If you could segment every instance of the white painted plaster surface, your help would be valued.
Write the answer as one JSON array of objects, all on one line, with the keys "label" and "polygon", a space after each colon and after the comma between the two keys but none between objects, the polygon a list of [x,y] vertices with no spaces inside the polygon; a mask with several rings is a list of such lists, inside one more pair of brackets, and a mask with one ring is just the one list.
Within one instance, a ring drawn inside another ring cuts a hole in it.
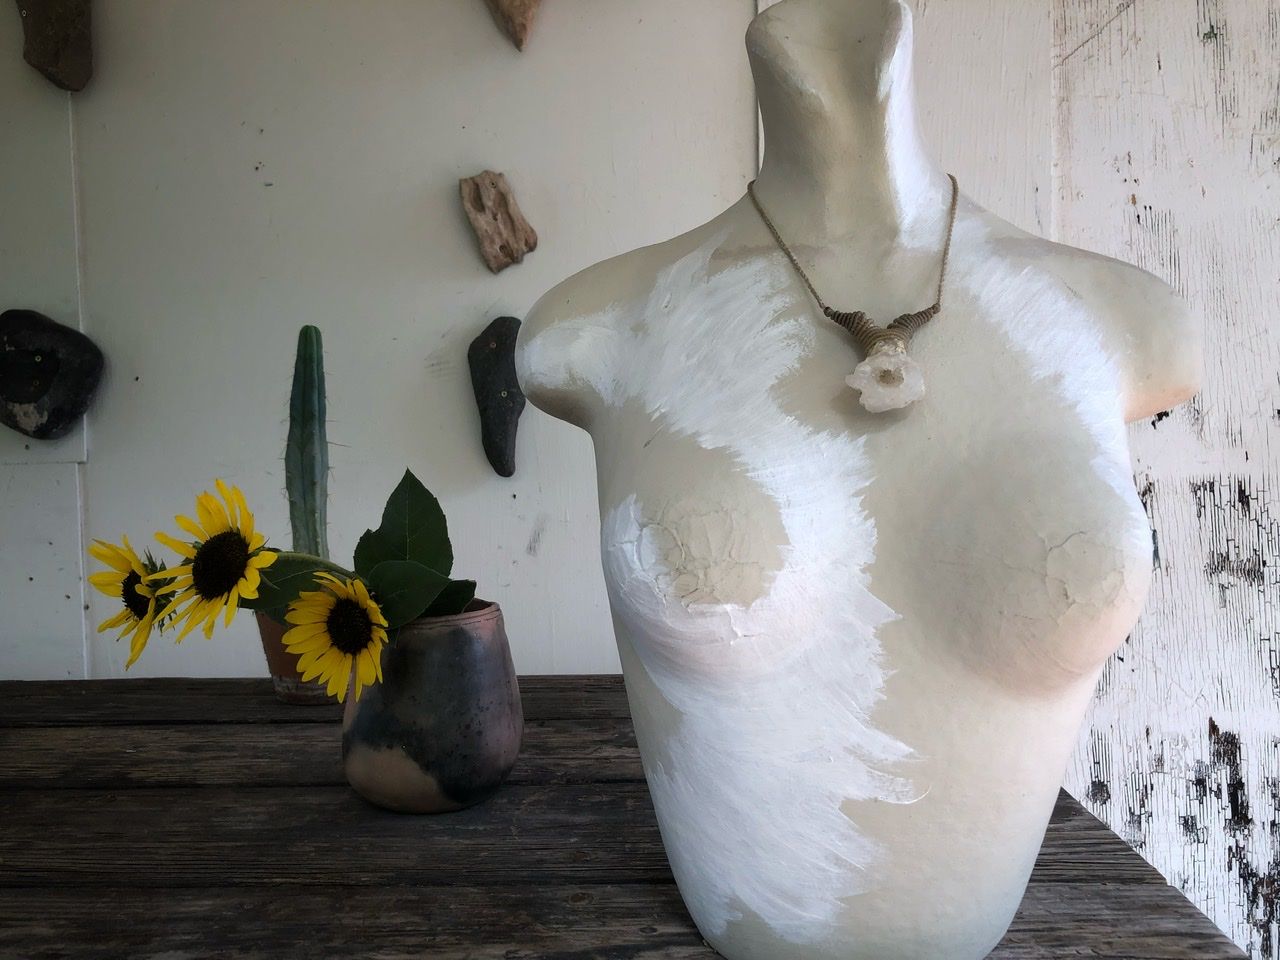
[{"label": "white painted plaster surface", "polygon": [[[605,575],[647,775],[678,884],[702,932],[726,957],[982,957],[996,943],[1016,908],[1098,669],[1136,621],[1150,577],[1151,539],[1129,472],[1125,419],[1195,389],[1200,354],[1192,320],[1159,280],[1120,263],[1032,238],[967,201],[961,203],[944,314],[912,343],[930,389],[908,412],[869,415],[843,387],[853,345],[820,315],[745,200],[691,234],[596,265],[547,293],[527,319],[517,366],[533,402],[589,430],[597,448]],[[789,0],[756,20],[748,35],[767,134],[758,194],[831,304],[887,318],[923,305],[945,231],[949,185],[916,138],[910,86],[911,21],[898,3]],[[734,562],[768,571],[757,596],[718,596],[704,581],[728,549]],[[703,511],[735,537],[684,537],[663,518]],[[1151,356],[1169,324],[1186,334],[1180,350]],[[1110,293],[1119,287],[1146,290],[1146,303]]]}]

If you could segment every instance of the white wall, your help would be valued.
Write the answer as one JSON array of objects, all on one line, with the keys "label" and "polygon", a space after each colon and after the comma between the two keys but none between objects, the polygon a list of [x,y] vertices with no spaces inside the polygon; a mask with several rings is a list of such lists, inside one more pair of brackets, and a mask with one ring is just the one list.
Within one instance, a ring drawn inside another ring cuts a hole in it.
[{"label": "white wall", "polygon": [[[344,556],[407,464],[438,493],[450,514],[460,568],[503,604],[521,672],[618,670],[599,567],[592,454],[586,437],[529,409],[523,421],[516,478],[499,480],[483,460],[465,361],[466,344],[496,314],[522,315],[542,291],[585,264],[689,229],[741,195],[757,157],[755,110],[741,39],[755,0],[547,0],[523,55],[494,28],[480,0],[278,1],[116,0],[95,7],[97,74],[88,91],[68,99],[21,63],[17,16],[0,14],[0,305],[30,306],[82,327],[104,347],[111,367],[84,434],[41,446],[0,430],[0,676],[120,676],[125,650],[83,631],[82,536],[145,540],[217,475],[241,484],[279,543],[288,542],[281,462],[293,337],[302,322],[324,328],[329,378],[333,549]],[[1108,671],[1067,783],[1256,957],[1269,957],[1264,922],[1267,870],[1275,892],[1280,794],[1277,662],[1280,536],[1275,518],[1280,426],[1277,158],[1280,154],[1280,0],[916,0],[921,111],[936,154],[978,201],[1027,229],[1133,261],[1173,281],[1206,320],[1211,380],[1197,404],[1133,431],[1135,470],[1156,526],[1161,558],[1147,616]],[[493,278],[479,261],[457,202],[456,179],[486,167],[506,171],[543,245],[521,265]],[[156,640],[130,675],[246,675],[265,671],[248,617],[210,642]],[[1231,818],[1231,796],[1249,801],[1248,823]],[[87,615],[94,624],[111,611],[96,594]]]},{"label": "white wall", "polygon": [[[85,677],[84,599],[81,575],[81,492],[86,448],[84,432],[78,429],[62,440],[39,442],[0,426],[0,678]],[[80,313],[69,99],[23,62],[20,27],[16,9],[0,11],[0,311],[20,307],[38,310],[74,327],[80,325]]]},{"label": "white wall", "polygon": [[[752,169],[754,104],[740,39],[754,8],[748,0],[628,2],[548,3],[524,55],[498,32],[481,2],[133,2],[95,7],[96,75],[85,93],[67,100],[21,62],[18,17],[0,14],[4,105],[23,134],[23,154],[5,137],[4,179],[24,217],[0,216],[0,236],[41,270],[3,261],[5,305],[30,305],[74,323],[77,303],[69,140],[75,138],[85,330],[102,345],[110,364],[90,420],[83,503],[89,537],[146,539],[218,476],[241,485],[278,543],[289,542],[281,458],[294,339],[299,324],[316,323],[325,333],[332,449],[331,540],[335,557],[346,557],[407,464],[439,495],[449,514],[459,570],[505,607],[516,664],[523,673],[618,670],[599,566],[591,452],[587,437],[530,409],[523,421],[516,478],[498,479],[483,457],[465,357],[468,342],[497,314],[520,315],[557,280],[599,259],[685,230],[712,215],[740,191]],[[104,676],[122,675],[125,647],[91,635],[86,653],[79,619],[50,618],[64,591],[80,605],[76,443],[64,445],[69,463],[35,467],[19,437],[4,436],[4,606],[0,676]],[[542,244],[523,264],[494,277],[482,264],[458,202],[457,179],[487,167],[506,172]],[[130,675],[245,675],[265,671],[250,617],[208,642],[154,642]],[[39,558],[40,590],[9,592],[47,529],[58,554]],[[92,595],[93,624],[111,614],[112,602]],[[41,127],[39,144],[25,143],[28,124]],[[44,573],[55,562],[67,571],[58,581]]]}]

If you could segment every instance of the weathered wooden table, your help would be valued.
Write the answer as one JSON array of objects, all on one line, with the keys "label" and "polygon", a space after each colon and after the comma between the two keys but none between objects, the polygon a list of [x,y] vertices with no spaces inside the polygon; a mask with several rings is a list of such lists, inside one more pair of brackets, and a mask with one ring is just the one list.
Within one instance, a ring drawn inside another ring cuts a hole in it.
[{"label": "weathered wooden table", "polygon": [[[508,785],[480,807],[441,817],[401,816],[370,807],[347,788],[339,765],[339,708],[278,705],[266,680],[158,680],[0,684],[0,956],[31,958],[357,957],[398,958],[711,958],[676,893],[643,779],[620,677],[525,677],[522,682],[527,723],[522,757]],[[1092,958],[1225,960],[1245,956],[1136,854],[1064,793],[1058,805],[1021,911],[995,958]]]}]

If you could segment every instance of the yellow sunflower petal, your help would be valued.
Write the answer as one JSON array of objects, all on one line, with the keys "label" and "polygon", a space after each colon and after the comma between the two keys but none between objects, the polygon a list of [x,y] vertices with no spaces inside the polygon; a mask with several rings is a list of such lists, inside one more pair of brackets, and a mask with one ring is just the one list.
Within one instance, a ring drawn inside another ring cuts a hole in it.
[{"label": "yellow sunflower petal", "polygon": [[351,655],[343,655],[340,667],[334,673],[329,682],[328,691],[330,696],[336,695],[340,703],[344,702],[351,675]]},{"label": "yellow sunflower petal", "polygon": [[155,539],[171,550],[188,559],[194,559],[197,550],[190,544],[182,541],[162,531],[155,532]]},{"label": "yellow sunflower petal", "polygon": [[220,502],[206,491],[198,495],[196,499],[197,516],[201,524],[211,537],[230,529],[230,523],[225,510]]},{"label": "yellow sunflower petal", "polygon": [[210,601],[207,614],[204,618],[202,627],[202,631],[207,639],[211,639],[219,616],[223,609],[223,600],[220,598]]},{"label": "yellow sunflower petal", "polygon": [[288,623],[298,625],[321,623],[325,623],[332,608],[332,603],[321,606],[317,604],[306,606],[294,605],[289,608],[285,618]]},{"label": "yellow sunflower petal", "polygon": [[318,654],[332,644],[326,633],[320,633],[309,637],[296,640],[285,646],[289,653],[301,656],[308,653]]},{"label": "yellow sunflower petal", "polygon": [[299,669],[302,674],[302,679],[306,681],[318,678],[327,682],[330,671],[336,666],[336,658],[340,657],[340,652],[331,647],[317,655],[307,654],[299,659]]},{"label": "yellow sunflower petal", "polygon": [[117,597],[121,596],[123,581],[126,575],[111,569],[110,571],[98,571],[87,577],[91,585],[108,595]]},{"label": "yellow sunflower petal", "polygon": [[375,605],[363,581],[358,578],[354,578],[351,582],[351,586],[355,594],[355,599],[367,610]]},{"label": "yellow sunflower petal", "polygon": [[175,515],[175,523],[186,532],[193,536],[196,541],[202,542],[208,539],[210,535],[204,530],[192,519],[184,515]]},{"label": "yellow sunflower petal", "polygon": [[261,535],[256,529],[256,525],[253,519],[253,513],[244,500],[244,495],[236,485],[232,487],[232,497],[236,498],[236,505],[241,513],[241,531],[247,541],[259,540],[261,545]]},{"label": "yellow sunflower petal", "polygon": [[376,679],[376,671],[373,662],[373,655],[371,649],[366,649],[359,654],[357,658],[357,666],[358,674],[364,684],[369,685],[373,684]]},{"label": "yellow sunflower petal", "polygon": [[327,624],[322,622],[299,625],[287,631],[282,638],[284,645],[291,648],[309,641],[316,637],[327,637]]},{"label": "yellow sunflower petal", "polygon": [[[195,593],[194,587],[189,586],[186,590],[170,598],[166,610],[166,615],[178,614],[183,606]],[[163,589],[156,592],[157,597],[163,593]]]},{"label": "yellow sunflower petal", "polygon": [[227,601],[227,606],[224,622],[224,628],[229,628],[238,609],[238,605],[239,595],[238,588],[233,587]]},{"label": "yellow sunflower petal", "polygon": [[325,666],[331,648],[325,648],[315,651],[309,651],[299,656],[297,662],[297,669],[305,681],[319,675],[325,673]]},{"label": "yellow sunflower petal", "polygon": [[343,597],[351,598],[348,585],[344,580],[336,576],[332,572],[322,570],[317,572],[315,576],[317,581],[322,581],[328,585],[328,589]]},{"label": "yellow sunflower petal", "polygon": [[225,502],[225,509],[231,528],[241,528],[241,523],[237,518],[237,504],[228,485],[220,478],[215,478],[215,486]]},{"label": "yellow sunflower petal", "polygon": [[132,559],[119,548],[114,545],[101,540],[95,540],[89,547],[89,554],[99,561],[125,574],[132,569]]},{"label": "yellow sunflower petal", "polygon": [[107,620],[103,621],[97,628],[97,632],[101,633],[120,626],[132,618],[132,613],[126,608]]},{"label": "yellow sunflower petal", "polygon": [[278,558],[278,552],[267,550],[260,550],[250,559],[250,566],[259,570],[266,569],[275,563]]},{"label": "yellow sunflower petal", "polygon": [[193,603],[180,614],[180,618],[185,619],[185,623],[181,632],[175,640],[178,644],[195,629],[208,615],[209,602],[200,600]]},{"label": "yellow sunflower petal", "polygon": [[154,612],[140,622],[131,639],[130,655],[125,663],[125,670],[129,669],[137,660],[147,645],[154,622]]},{"label": "yellow sunflower petal", "polygon": [[144,579],[148,581],[153,581],[174,578],[190,578],[193,571],[193,564],[184,564],[146,575]]}]

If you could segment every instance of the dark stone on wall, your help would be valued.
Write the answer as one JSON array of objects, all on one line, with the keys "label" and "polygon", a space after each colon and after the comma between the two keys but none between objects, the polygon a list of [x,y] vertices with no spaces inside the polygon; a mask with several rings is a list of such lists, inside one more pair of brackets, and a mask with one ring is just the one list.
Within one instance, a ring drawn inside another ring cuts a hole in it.
[{"label": "dark stone on wall", "polygon": [[0,314],[0,423],[34,439],[56,439],[72,429],[87,409],[100,380],[105,360],[98,347],[82,333],[34,311],[13,308]]},{"label": "dark stone on wall", "polygon": [[24,31],[24,60],[61,89],[74,92],[82,90],[92,76],[92,61],[90,0],[16,0]]},{"label": "dark stone on wall", "polygon": [[504,477],[512,476],[515,469],[515,453],[518,423],[526,402],[517,380],[515,364],[515,347],[521,321],[513,317],[500,317],[493,321],[471,344],[468,351],[468,360],[475,397],[480,414],[482,441],[487,458],[497,473]]}]

